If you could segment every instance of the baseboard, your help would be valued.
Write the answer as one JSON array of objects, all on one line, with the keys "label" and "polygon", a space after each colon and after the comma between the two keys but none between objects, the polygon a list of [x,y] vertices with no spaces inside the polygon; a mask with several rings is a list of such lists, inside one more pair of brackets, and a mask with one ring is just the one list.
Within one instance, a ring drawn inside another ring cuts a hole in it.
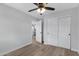
[{"label": "baseboard", "polygon": [[32,43],[33,42],[30,42],[24,45],[21,45],[21,46],[8,51],[0,54],[0,56],[4,56],[4,55],[16,50],[28,45]]},{"label": "baseboard", "polygon": [[58,47],[58,46],[54,44],[55,45],[45,42],[44,43],[45,45],[49,45],[53,46]]},{"label": "baseboard", "polygon": [[77,51],[78,53],[79,55],[79,50]]},{"label": "baseboard", "polygon": [[[59,46],[47,43],[48,42],[43,43],[46,45],[50,45],[54,46],[59,47]],[[73,51],[77,52],[79,55],[79,50],[77,49],[70,49]],[[61,48],[62,48],[62,47],[61,46]]]},{"label": "baseboard", "polygon": [[77,49],[70,49],[73,51],[77,52],[79,55],[79,50]]},{"label": "baseboard", "polygon": [[79,53],[79,51],[76,49],[71,49],[71,50]]}]

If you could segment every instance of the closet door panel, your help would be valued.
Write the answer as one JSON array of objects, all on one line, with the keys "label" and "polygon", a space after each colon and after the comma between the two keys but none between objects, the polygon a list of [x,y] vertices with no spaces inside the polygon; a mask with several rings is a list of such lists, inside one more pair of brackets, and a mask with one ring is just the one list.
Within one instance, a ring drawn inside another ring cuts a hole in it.
[{"label": "closet door panel", "polygon": [[57,46],[57,28],[58,30],[57,23],[57,18],[49,18],[47,21],[47,40],[48,44],[52,45]]}]

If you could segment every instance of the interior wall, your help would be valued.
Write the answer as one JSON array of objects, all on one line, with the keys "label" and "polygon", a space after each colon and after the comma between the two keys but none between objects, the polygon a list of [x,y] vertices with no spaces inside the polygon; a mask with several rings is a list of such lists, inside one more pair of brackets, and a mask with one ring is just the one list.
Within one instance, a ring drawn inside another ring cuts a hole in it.
[{"label": "interior wall", "polygon": [[0,55],[2,55],[6,53],[12,51],[10,50],[15,50],[16,49],[24,46],[31,43],[32,41],[32,20],[35,19],[25,14],[20,11],[15,9],[2,4],[0,4]]},{"label": "interior wall", "polygon": [[78,13],[77,19],[78,17],[77,23],[77,27],[76,25],[78,33],[77,31],[78,34],[76,34],[77,36],[78,42],[77,40],[78,46],[77,44],[78,48],[78,54],[79,52],[79,5],[78,8],[77,12],[78,10],[77,14]]},{"label": "interior wall", "polygon": [[72,13],[71,26],[70,30],[71,28],[71,49],[75,51],[79,51],[78,46],[78,39],[79,41],[78,36],[78,16],[79,18],[78,11],[79,13],[78,8],[78,7],[71,10],[73,10]]},{"label": "interior wall", "polygon": [[[44,18],[44,27],[45,25],[44,30],[44,40],[46,45],[47,43],[48,45],[49,41],[51,42],[51,40],[48,40],[47,37],[49,34],[50,33],[47,33],[46,29],[47,31],[47,27],[48,21],[46,20],[52,20],[51,18],[57,17],[70,16],[71,16],[71,28],[70,26],[71,31],[70,29],[71,35],[71,49],[75,51],[78,51],[78,39],[79,41],[78,36],[78,15],[79,17],[78,12],[78,7],[77,7],[75,8],[74,8],[62,11],[58,12],[48,15]],[[51,25],[53,21],[54,22],[53,20],[51,23],[50,21],[50,23]],[[54,46],[59,46],[57,44]],[[51,28],[52,25],[49,27]],[[52,42],[51,45],[53,45]],[[52,31],[51,30],[51,32],[52,32]],[[52,34],[51,35],[52,37]],[[49,37],[49,39],[50,39],[50,38]]]}]

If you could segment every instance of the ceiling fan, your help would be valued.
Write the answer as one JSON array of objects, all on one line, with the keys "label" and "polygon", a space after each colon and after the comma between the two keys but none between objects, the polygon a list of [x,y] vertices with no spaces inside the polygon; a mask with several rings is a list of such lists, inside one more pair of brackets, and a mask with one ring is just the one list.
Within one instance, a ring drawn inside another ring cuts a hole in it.
[{"label": "ceiling fan", "polygon": [[32,3],[38,7],[33,9],[32,9],[27,12],[31,12],[37,10],[40,14],[41,16],[43,12],[44,13],[47,9],[48,10],[54,11],[56,9],[51,7],[47,7],[45,6],[49,3]]}]

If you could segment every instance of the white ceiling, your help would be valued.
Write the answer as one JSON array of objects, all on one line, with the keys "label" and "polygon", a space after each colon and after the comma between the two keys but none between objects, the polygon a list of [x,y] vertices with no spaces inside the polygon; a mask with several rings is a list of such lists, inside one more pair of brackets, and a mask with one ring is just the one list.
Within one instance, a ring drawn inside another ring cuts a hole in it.
[{"label": "white ceiling", "polygon": [[[31,3],[6,3],[6,5],[10,6],[24,12],[27,14],[28,14],[37,18],[41,18],[40,14],[36,11],[32,12],[28,12],[28,10],[38,7]],[[48,3],[48,5],[46,6],[53,7],[57,10],[53,11],[46,11],[44,15],[45,15],[56,12],[56,11],[60,11],[65,10],[70,8],[74,8],[74,7],[78,6],[78,3]]]}]

